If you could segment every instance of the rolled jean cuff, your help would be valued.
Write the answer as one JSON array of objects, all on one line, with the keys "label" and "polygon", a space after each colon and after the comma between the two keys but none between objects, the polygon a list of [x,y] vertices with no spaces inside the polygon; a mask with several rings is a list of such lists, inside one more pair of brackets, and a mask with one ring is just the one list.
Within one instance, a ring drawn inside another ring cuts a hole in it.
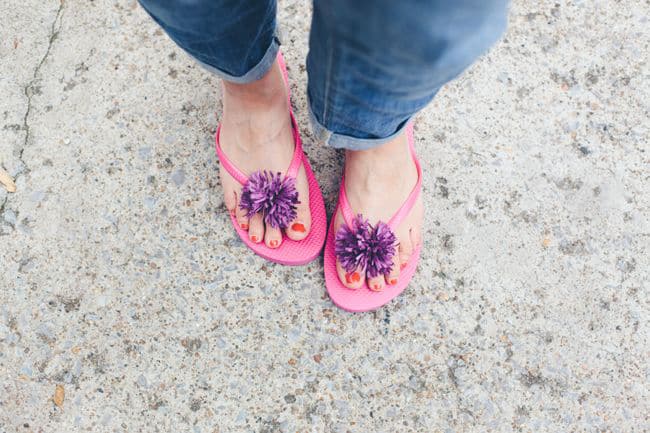
[{"label": "rolled jean cuff", "polygon": [[335,148],[344,149],[355,151],[366,150],[371,149],[384,144],[392,140],[403,132],[408,123],[412,121],[412,117],[403,122],[396,131],[387,137],[379,138],[358,138],[333,132],[329,130],[319,122],[314,114],[310,104],[308,104],[308,110],[312,128],[314,134],[317,139],[323,142],[328,146]]},{"label": "rolled jean cuff", "polygon": [[251,69],[242,76],[233,76],[213,66],[194,58],[197,62],[207,70],[224,80],[238,84],[247,84],[261,79],[269,70],[275,61],[280,47],[281,43],[278,37],[274,36],[269,47],[260,61]]}]

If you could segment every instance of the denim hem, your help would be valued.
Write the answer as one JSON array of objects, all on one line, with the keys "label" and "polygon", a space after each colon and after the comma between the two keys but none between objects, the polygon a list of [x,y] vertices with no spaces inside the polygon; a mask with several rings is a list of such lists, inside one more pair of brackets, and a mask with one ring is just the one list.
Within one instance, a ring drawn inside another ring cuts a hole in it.
[{"label": "denim hem", "polygon": [[228,74],[213,66],[194,58],[202,67],[224,80],[238,84],[247,84],[259,80],[266,74],[273,64],[276,59],[279,50],[280,42],[277,36],[274,36],[270,45],[261,60],[251,69],[243,75],[238,77]]},{"label": "denim hem", "polygon": [[317,139],[324,142],[328,146],[335,148],[344,149],[355,151],[366,150],[382,145],[392,140],[403,132],[408,124],[412,121],[413,117],[411,117],[400,126],[398,130],[387,137],[367,139],[361,138],[356,138],[351,136],[335,133],[329,130],[319,122],[314,114],[310,103],[308,103],[308,110],[312,128],[314,134]]}]

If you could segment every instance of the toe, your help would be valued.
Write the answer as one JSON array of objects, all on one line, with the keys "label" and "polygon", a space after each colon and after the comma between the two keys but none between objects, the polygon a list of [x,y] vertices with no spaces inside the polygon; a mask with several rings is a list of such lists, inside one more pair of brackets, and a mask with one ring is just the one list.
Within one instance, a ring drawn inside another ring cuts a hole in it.
[{"label": "toe", "polygon": [[363,284],[365,278],[364,274],[362,270],[355,270],[351,272],[346,272],[346,271],[337,260],[336,265],[337,272],[339,279],[344,286],[350,289],[356,289],[360,288]]},{"label": "toe", "polygon": [[232,190],[226,190],[224,187],[224,203],[229,213],[234,214],[236,209],[237,205],[236,193]]},{"label": "toe", "polygon": [[311,227],[311,220],[308,207],[306,210],[304,207],[298,209],[298,213],[296,219],[287,227],[286,231],[287,237],[293,240],[298,241],[305,239],[308,235],[310,231]]},{"label": "toe", "polygon": [[398,252],[393,257],[393,264],[390,272],[385,278],[387,285],[393,285],[397,284],[399,278],[400,270],[400,257]]},{"label": "toe", "polygon": [[260,243],[264,238],[265,229],[264,224],[263,217],[261,213],[259,213],[252,216],[249,220],[249,229],[248,231],[250,240],[254,243]]},{"label": "toe", "polygon": [[294,221],[286,228],[287,237],[295,241],[300,241],[306,238],[311,228],[311,219],[309,215],[309,210],[303,211],[298,210],[298,215]]},{"label": "toe", "polygon": [[373,278],[368,278],[368,286],[370,290],[377,291],[381,291],[384,289],[385,285],[385,278],[383,275],[379,275]]},{"label": "toe", "polygon": [[275,228],[270,225],[265,225],[265,233],[264,237],[265,243],[269,248],[277,248],[281,245],[282,241],[282,233],[280,228]]},{"label": "toe", "polygon": [[405,237],[400,240],[399,251],[400,269],[404,269],[408,263],[413,252],[413,245],[409,235],[409,237]]},{"label": "toe", "polygon": [[248,230],[249,228],[249,219],[247,216],[247,212],[244,210],[238,205],[235,210],[235,215],[237,222],[242,229],[244,230]]},{"label": "toe", "polygon": [[293,240],[298,241],[305,239],[309,234],[311,227],[311,220],[309,200],[309,190],[303,166],[298,174],[296,186],[299,194],[299,198],[300,202],[297,206],[297,215],[294,221],[285,230],[287,237]]},{"label": "toe", "polygon": [[232,214],[234,214],[237,206],[237,196],[234,183],[234,179],[220,166],[220,175],[222,187],[224,195],[224,203],[228,211]]}]

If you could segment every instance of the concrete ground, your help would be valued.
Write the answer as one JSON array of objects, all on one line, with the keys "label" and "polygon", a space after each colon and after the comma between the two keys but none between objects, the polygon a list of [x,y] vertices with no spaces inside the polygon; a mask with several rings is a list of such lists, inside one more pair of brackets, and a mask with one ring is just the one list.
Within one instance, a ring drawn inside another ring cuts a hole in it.
[{"label": "concrete ground", "polygon": [[[326,296],[321,260],[298,269],[273,265],[255,256],[238,240],[223,209],[212,139],[220,109],[218,82],[181,52],[133,1],[5,0],[0,9],[0,165],[17,181],[15,194],[0,188],[0,432],[636,432],[649,431],[650,132],[649,5],[647,1],[514,1],[507,36],[459,79],[448,85],[416,121],[417,146],[425,167],[426,239],[419,272],[404,295],[375,313],[354,315],[336,309]],[[309,2],[281,1],[280,18],[295,104],[308,154],[322,184],[330,213],[335,202],[342,156],[314,141],[308,126],[305,95]]]}]

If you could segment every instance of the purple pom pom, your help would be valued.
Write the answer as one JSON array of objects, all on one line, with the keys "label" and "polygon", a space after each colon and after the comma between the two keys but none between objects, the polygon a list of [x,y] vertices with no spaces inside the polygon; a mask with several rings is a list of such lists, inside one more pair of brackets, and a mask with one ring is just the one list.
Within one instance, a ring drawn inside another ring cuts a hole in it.
[{"label": "purple pom pom", "polygon": [[380,221],[373,227],[359,214],[354,220],[352,229],[345,224],[340,227],[335,238],[335,253],[342,266],[348,273],[358,269],[366,269],[367,276],[371,278],[390,273],[393,263],[393,258],[396,252],[396,237],[388,225]]},{"label": "purple pom pom", "polygon": [[256,214],[261,212],[264,218],[265,222],[275,228],[286,228],[297,216],[298,193],[295,186],[295,179],[291,177],[285,177],[279,172],[275,174],[265,171],[264,172],[258,171],[249,176],[247,183],[244,185],[240,202],[240,208],[246,211],[249,218]]},{"label": "purple pom pom", "polygon": [[367,220],[364,220],[361,215],[357,215],[354,220],[352,229],[344,223],[339,229],[335,237],[335,253],[346,272],[351,272],[356,269],[362,269],[366,267],[367,259],[366,253],[368,240],[368,234],[370,231],[370,225]]},{"label": "purple pom pom", "polygon": [[384,275],[389,274],[393,265],[393,258],[395,254],[397,238],[388,225],[380,221],[372,229],[368,243],[367,262],[367,276],[373,278],[379,275]]}]

